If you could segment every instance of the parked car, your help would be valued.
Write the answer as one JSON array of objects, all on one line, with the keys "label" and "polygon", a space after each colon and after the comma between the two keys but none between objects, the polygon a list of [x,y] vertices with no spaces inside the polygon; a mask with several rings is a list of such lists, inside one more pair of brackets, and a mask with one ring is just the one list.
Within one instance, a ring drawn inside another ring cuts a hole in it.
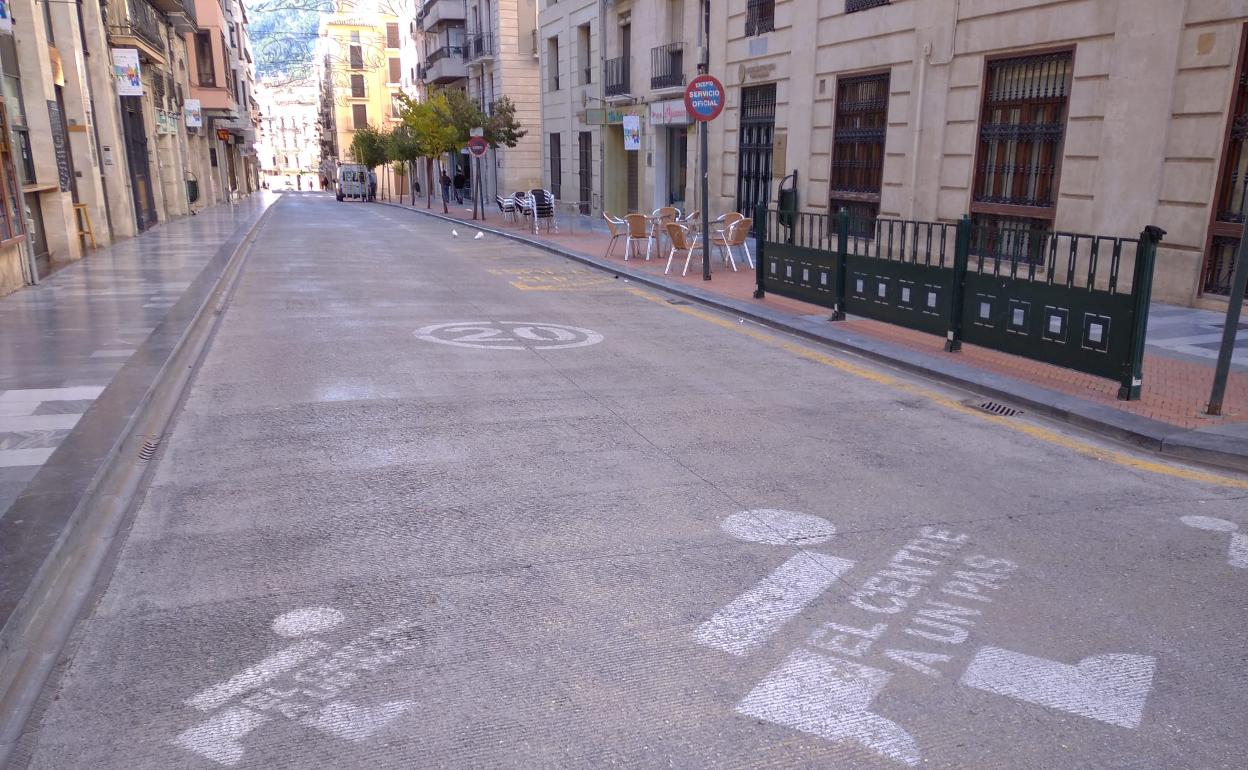
[{"label": "parked car", "polygon": [[363,201],[367,200],[369,189],[368,170],[363,164],[343,164],[337,169],[336,186],[336,198],[340,202],[348,198]]}]

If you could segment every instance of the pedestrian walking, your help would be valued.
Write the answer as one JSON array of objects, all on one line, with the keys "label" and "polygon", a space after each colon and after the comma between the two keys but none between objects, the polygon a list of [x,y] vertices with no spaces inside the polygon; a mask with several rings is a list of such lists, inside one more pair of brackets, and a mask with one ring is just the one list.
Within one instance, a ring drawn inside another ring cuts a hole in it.
[{"label": "pedestrian walking", "polygon": [[375,200],[375,196],[377,187],[377,178],[375,172],[371,169],[368,170],[368,199],[370,202]]},{"label": "pedestrian walking", "polygon": [[457,170],[454,179],[455,196],[457,203],[462,204],[463,202],[463,191],[465,186],[466,180],[465,176],[461,170]]},{"label": "pedestrian walking", "polygon": [[452,180],[443,169],[440,178],[440,183],[442,191],[442,196],[444,201],[449,201],[452,182]]}]

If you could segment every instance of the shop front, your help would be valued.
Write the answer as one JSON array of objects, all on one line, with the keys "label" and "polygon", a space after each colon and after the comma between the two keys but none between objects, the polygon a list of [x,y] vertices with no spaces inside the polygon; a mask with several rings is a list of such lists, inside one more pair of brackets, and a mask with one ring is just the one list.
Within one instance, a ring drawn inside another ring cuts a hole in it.
[{"label": "shop front", "polygon": [[654,176],[653,200],[657,206],[674,206],[684,210],[688,208],[689,133],[692,122],[688,114],[683,100],[669,100],[650,104],[648,118],[654,132]]}]

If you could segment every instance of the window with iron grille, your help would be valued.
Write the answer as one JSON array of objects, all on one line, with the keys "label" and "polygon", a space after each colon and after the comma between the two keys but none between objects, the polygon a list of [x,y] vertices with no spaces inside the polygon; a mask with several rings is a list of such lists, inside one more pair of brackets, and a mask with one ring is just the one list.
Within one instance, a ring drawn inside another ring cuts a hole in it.
[{"label": "window with iron grille", "polygon": [[864,10],[888,4],[890,0],[846,0],[846,13],[851,13]]},{"label": "window with iron grille", "polygon": [[[1072,52],[1064,51],[1016,58],[988,61],[977,152],[976,171],[971,208],[975,222],[987,231],[1005,233],[1000,240],[1017,246],[1020,232],[1035,233],[1052,227],[1058,188],[1058,173],[1065,127],[1072,65]],[[989,252],[994,256],[1010,256],[986,244],[982,253]]]},{"label": "window with iron grille", "polygon": [[1226,296],[1230,294],[1238,244],[1243,234],[1248,203],[1248,46],[1241,45],[1241,53],[1238,78],[1230,100],[1229,130],[1223,152],[1221,168],[1209,231],[1210,237],[1206,251],[1202,291],[1207,294]]},{"label": "window with iron grille", "polygon": [[757,206],[769,202],[772,178],[773,151],[776,119],[776,85],[772,83],[742,89],[738,143],[737,211],[752,216]]},{"label": "window with iron grille", "polygon": [[774,20],[775,0],[748,0],[745,27],[745,37],[756,36],[774,30]]},{"label": "window with iron grille", "polygon": [[838,79],[831,176],[830,211],[846,208],[855,223],[868,223],[878,217],[885,147],[890,76],[889,72]]}]

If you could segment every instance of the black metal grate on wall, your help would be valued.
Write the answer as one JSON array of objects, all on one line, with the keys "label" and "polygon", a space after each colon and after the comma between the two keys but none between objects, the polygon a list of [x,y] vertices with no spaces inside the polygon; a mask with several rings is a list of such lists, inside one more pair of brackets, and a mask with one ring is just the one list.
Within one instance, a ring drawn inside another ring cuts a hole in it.
[{"label": "black metal grate on wall", "polygon": [[889,73],[843,78],[838,81],[831,179],[831,212],[843,207],[850,210],[851,221],[872,220],[878,215],[884,158],[889,92]]},{"label": "black metal grate on wall", "polygon": [[776,115],[776,84],[766,84],[742,89],[738,152],[737,211],[749,214],[759,205],[769,202],[772,175],[773,149]]}]

